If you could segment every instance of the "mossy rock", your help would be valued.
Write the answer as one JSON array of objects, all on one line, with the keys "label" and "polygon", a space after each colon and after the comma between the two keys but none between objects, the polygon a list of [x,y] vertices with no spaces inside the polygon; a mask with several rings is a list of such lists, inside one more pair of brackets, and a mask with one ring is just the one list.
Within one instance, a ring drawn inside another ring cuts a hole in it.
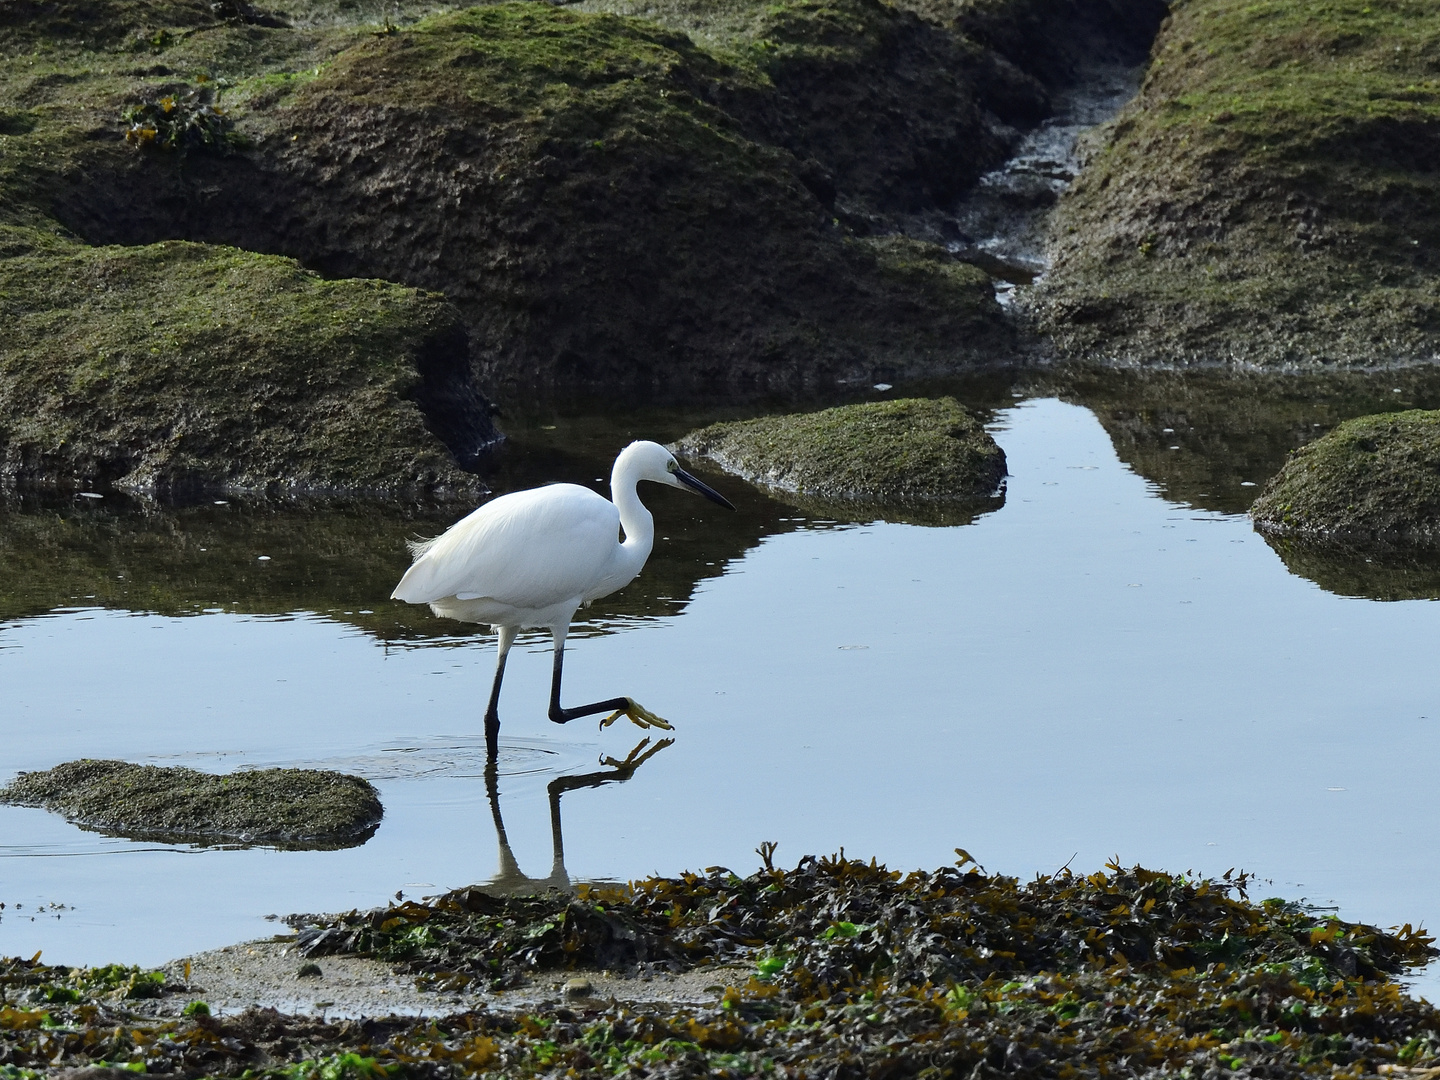
[{"label": "mossy rock", "polygon": [[[465,316],[478,369],[502,401],[532,401],[537,390],[688,398],[720,387],[746,395],[849,380],[873,381],[956,370],[1013,349],[1013,334],[984,275],[967,266],[960,290],[943,247],[912,267],[912,276],[935,277],[934,288],[890,275],[884,254],[838,225],[805,165],[759,118],[775,92],[755,66],[710,54],[682,34],[639,20],[514,0],[428,18],[396,34],[372,35],[346,49],[272,105],[258,106],[236,121],[256,145],[245,158],[190,162],[184,173],[226,193],[199,213],[184,209],[177,194],[129,216],[115,214],[88,190],[60,201],[60,219],[91,240],[134,242],[182,225],[187,235],[234,244],[252,235],[336,276],[375,276],[445,292]],[[137,188],[178,190],[181,172],[155,160],[109,174],[107,189],[130,206]],[[350,165],[374,158],[377,173]]]},{"label": "mossy rock", "polygon": [[355,846],[370,838],[381,820],[383,809],[373,785],[355,776],[320,770],[275,768],[214,775],[183,767],[142,766],[119,761],[85,759],[62,764],[46,771],[22,773],[0,792],[0,801],[14,805],[43,807],[86,829],[134,839],[197,844],[259,844],[296,849],[325,849]]},{"label": "mossy rock", "polygon": [[1073,187],[1061,198],[1052,226],[1054,267],[1029,304],[1063,355],[1138,364],[1214,363],[1269,366],[1411,362],[1440,354],[1440,6],[1420,0],[1395,0],[1317,5],[1295,0],[1193,0],[1175,6],[1156,43],[1142,90],[1113,125]]},{"label": "mossy rock", "polygon": [[1294,452],[1279,473],[1268,483],[1250,511],[1257,528],[1265,534],[1349,543],[1426,544],[1440,543],[1440,411],[1413,410],[1357,418],[1343,423],[1332,432]]},{"label": "mossy rock", "polygon": [[804,499],[819,500],[820,510],[830,503],[908,504],[942,508],[948,504],[969,508],[992,501],[1006,476],[1005,454],[976,419],[951,397],[937,400],[909,399],[843,406],[812,413],[776,416],[714,424],[681,438],[675,445],[678,452],[708,459],[731,472],[764,487]]},{"label": "mossy rock", "polygon": [[[420,405],[464,385],[469,377],[463,330],[453,309],[439,297],[379,281],[326,281],[286,259],[182,241],[129,248],[46,241],[17,251],[25,230],[0,229],[15,245],[0,263],[0,316],[7,330],[0,340],[0,480],[13,483],[122,488],[153,496],[188,496],[204,491],[329,495],[336,493],[472,499],[486,490],[478,478],[459,469]],[[459,450],[467,437],[472,457],[494,432],[449,433]]]},{"label": "mossy rock", "polygon": [[[86,245],[57,221],[61,205],[85,204],[122,222],[156,213],[168,197],[202,205],[216,190],[194,187],[194,160],[234,148],[227,138],[191,153],[127,146],[121,115],[126,106],[168,98],[212,100],[220,71],[310,68],[337,45],[333,35],[280,31],[248,5],[239,3],[23,0],[0,10],[0,268],[0,483],[8,487],[119,488],[158,498],[189,498],[209,492],[320,496],[349,495],[472,501],[487,489],[471,471],[482,451],[499,440],[477,388],[460,313],[437,294],[375,280],[329,280],[282,256],[183,241]],[[158,187],[96,192],[110,175],[152,165],[184,177],[180,193]],[[245,247],[261,246],[258,235],[238,238]]]},{"label": "mossy rock", "polygon": [[[175,237],[284,253],[332,278],[374,277],[443,292],[461,309],[477,374],[507,403],[533,402],[535,390],[685,398],[796,392],[833,383],[888,381],[954,372],[1014,352],[1016,338],[985,274],[934,247],[896,272],[895,244],[865,235],[906,214],[936,211],[1003,157],[1019,132],[1045,115],[1049,97],[1037,77],[947,21],[874,0],[792,0],[743,4],[723,37],[698,41],[656,22],[544,3],[506,2],[434,15],[384,32],[331,26],[327,4],[287,4],[294,29],[181,19],[168,39],[127,38],[126,53],[52,50],[44,70],[26,53],[0,94],[6,127],[37,126],[0,161],[0,190],[94,244],[144,244]],[[121,141],[115,118],[128,106],[164,95],[198,100],[216,87],[237,139],[229,154],[138,152]],[[117,26],[139,16],[120,0],[107,0]],[[1115,0],[1098,8],[1154,8],[1154,0]],[[1064,18],[1036,24],[1051,38],[1064,38]],[[684,5],[660,5],[645,13],[663,22]]]}]

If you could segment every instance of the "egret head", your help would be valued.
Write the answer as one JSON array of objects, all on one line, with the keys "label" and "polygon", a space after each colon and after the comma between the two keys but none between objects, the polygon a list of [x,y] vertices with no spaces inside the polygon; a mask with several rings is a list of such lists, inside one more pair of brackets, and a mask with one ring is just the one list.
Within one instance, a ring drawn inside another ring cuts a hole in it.
[{"label": "egret head", "polygon": [[617,458],[611,487],[624,472],[633,475],[636,480],[645,479],[696,492],[721,505],[733,510],[734,506],[722,495],[680,467],[673,454],[658,443],[643,440],[631,443]]}]

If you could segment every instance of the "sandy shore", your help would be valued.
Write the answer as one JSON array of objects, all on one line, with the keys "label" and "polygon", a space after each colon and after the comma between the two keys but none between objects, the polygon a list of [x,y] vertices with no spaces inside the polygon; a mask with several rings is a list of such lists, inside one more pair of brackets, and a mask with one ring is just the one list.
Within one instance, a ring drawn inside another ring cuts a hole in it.
[{"label": "sandy shore", "polygon": [[[279,938],[244,943],[179,958],[164,966],[170,985],[188,985],[189,993],[168,993],[153,1003],[156,1015],[178,1014],[191,1000],[203,1000],[215,1014],[232,1014],[253,1006],[274,1008],[288,1014],[337,1017],[400,1015],[442,1015],[485,1007],[514,1008],[549,1003],[656,1002],[710,1004],[730,985],[744,985],[752,971],[734,966],[710,966],[678,974],[630,977],[607,971],[587,970],[542,973],[523,987],[492,993],[418,989],[413,976],[395,973],[390,964],[353,956],[330,956],[309,960],[297,952],[292,939]],[[307,963],[318,967],[321,974],[298,975]]]}]

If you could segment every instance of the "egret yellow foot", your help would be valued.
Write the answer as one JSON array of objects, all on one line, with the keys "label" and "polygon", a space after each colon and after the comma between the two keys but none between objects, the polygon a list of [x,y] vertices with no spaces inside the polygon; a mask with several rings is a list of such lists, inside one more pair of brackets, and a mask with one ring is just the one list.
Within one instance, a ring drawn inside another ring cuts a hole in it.
[{"label": "egret yellow foot", "polygon": [[675,740],[670,738],[663,739],[647,750],[645,749],[650,741],[648,736],[636,745],[623,761],[607,755],[600,760],[600,764],[624,772],[627,777],[642,764],[657,753],[673,744]]},{"label": "egret yellow foot", "polygon": [[599,727],[603,729],[609,726],[622,716],[628,717],[633,723],[642,728],[649,728],[654,727],[666,730],[673,730],[673,726],[669,722],[646,709],[630,698],[626,697],[627,707],[619,709],[604,719],[600,721]]}]

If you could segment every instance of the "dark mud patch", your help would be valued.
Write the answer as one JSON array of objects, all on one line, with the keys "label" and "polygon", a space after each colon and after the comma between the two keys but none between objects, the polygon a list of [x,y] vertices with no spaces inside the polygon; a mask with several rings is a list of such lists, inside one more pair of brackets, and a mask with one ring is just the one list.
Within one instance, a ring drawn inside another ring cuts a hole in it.
[{"label": "dark mud patch", "polygon": [[821,411],[718,423],[684,436],[675,445],[679,452],[706,459],[785,498],[819,500],[839,512],[861,510],[867,502],[872,517],[889,505],[979,510],[993,503],[1006,475],[1005,455],[981,423],[952,397],[936,400],[908,399],[843,406]]},{"label": "dark mud patch", "polygon": [[0,799],[13,805],[43,807],[86,829],[134,839],[171,843],[261,845],[307,850],[351,847],[364,843],[376,830],[384,812],[374,787],[361,778],[327,771],[277,768],[213,775],[182,767],[141,766],[123,762],[87,759],[63,764],[42,772],[22,773],[0,792]]}]

